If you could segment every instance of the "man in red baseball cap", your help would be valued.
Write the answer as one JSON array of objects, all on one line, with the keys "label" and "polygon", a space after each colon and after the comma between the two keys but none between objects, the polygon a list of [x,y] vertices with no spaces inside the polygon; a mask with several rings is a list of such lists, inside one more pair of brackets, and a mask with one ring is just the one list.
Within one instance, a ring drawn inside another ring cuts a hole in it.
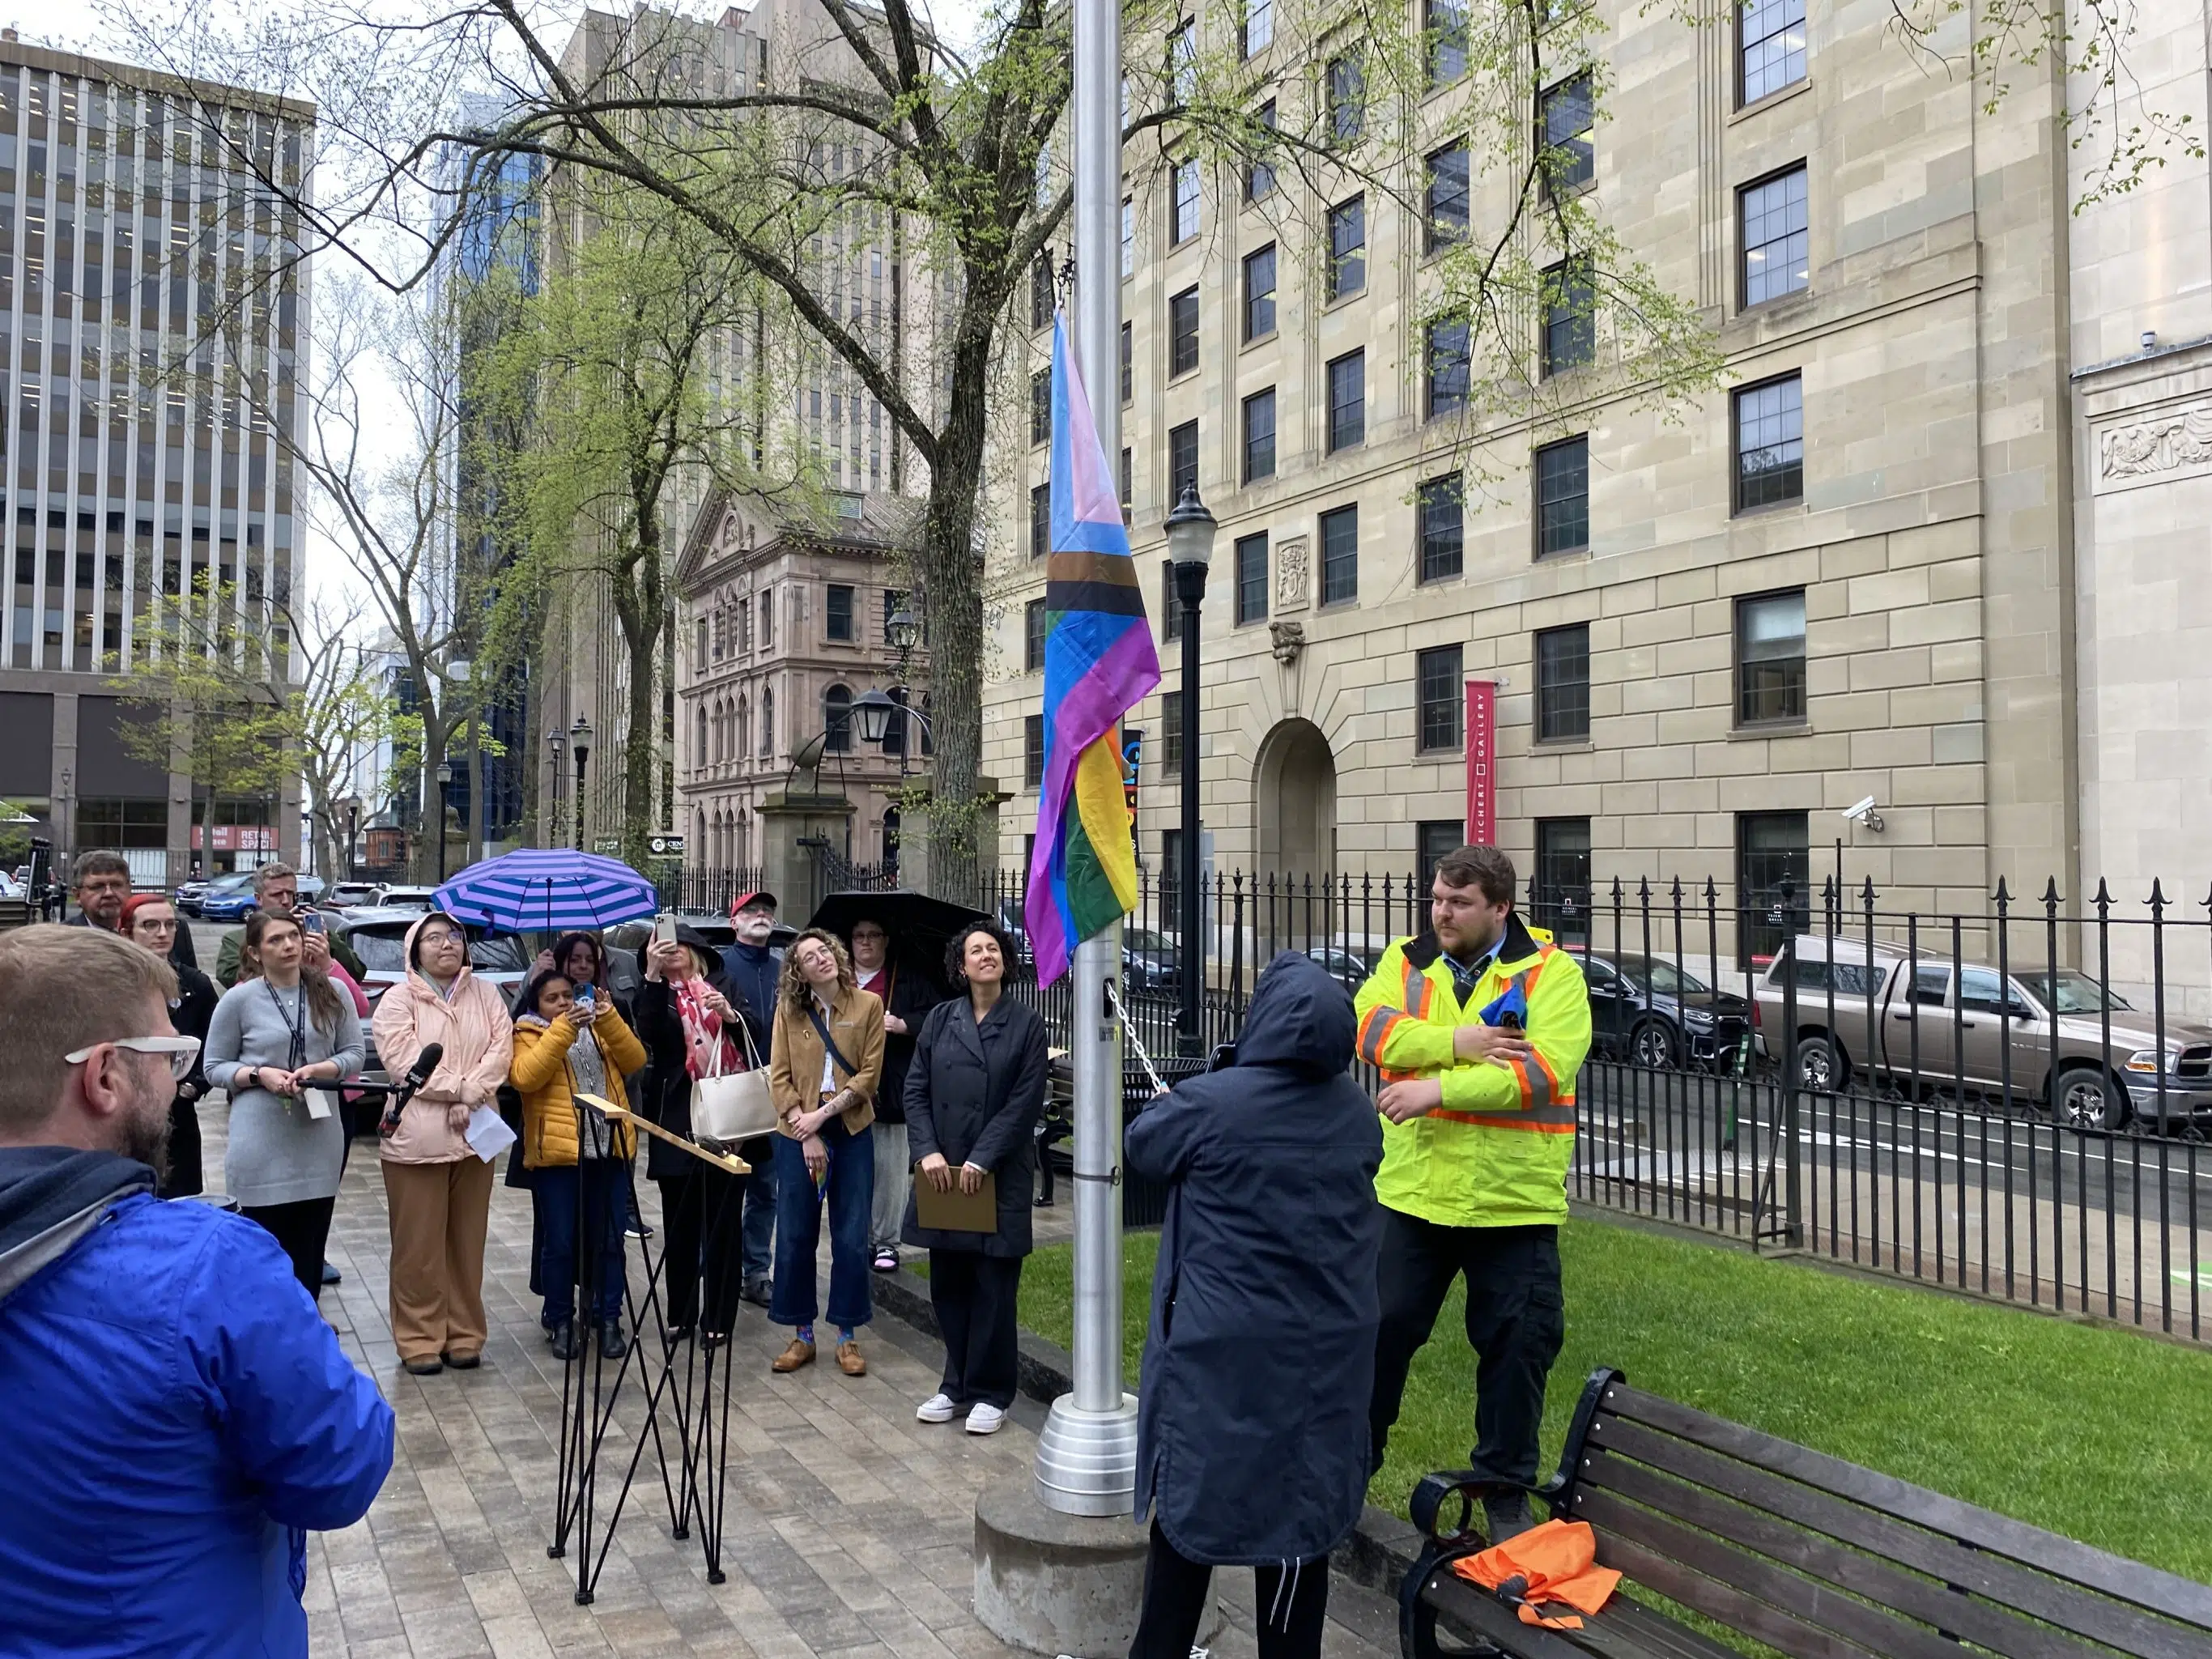
[{"label": "man in red baseball cap", "polygon": [[[763,890],[738,894],[730,910],[737,941],[721,953],[726,978],[767,1023],[773,1023],[783,952],[769,945],[778,908],[775,895]],[[753,1173],[744,1180],[741,1240],[743,1297],[764,1308],[769,1300],[776,1193],[775,1160],[763,1157],[753,1159]],[[767,1064],[769,1054],[759,1056]]]}]

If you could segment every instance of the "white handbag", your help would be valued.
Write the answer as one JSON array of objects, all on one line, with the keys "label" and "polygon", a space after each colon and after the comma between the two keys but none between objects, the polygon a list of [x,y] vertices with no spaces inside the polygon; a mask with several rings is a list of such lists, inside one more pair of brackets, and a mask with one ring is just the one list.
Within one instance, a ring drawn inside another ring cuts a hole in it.
[{"label": "white handbag", "polygon": [[751,1069],[736,1073],[720,1073],[718,1044],[715,1073],[693,1081],[690,1104],[691,1126],[695,1138],[730,1146],[776,1131],[780,1125],[765,1068],[761,1066],[744,1022],[741,1018],[737,1022]]}]

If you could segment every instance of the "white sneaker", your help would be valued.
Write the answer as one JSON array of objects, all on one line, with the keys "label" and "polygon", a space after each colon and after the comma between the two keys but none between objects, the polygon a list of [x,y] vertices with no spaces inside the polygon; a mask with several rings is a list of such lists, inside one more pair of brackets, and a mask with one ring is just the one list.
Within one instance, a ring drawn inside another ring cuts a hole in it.
[{"label": "white sneaker", "polygon": [[970,1410],[966,1421],[966,1432],[974,1435],[987,1435],[995,1433],[1003,1426],[1007,1413],[1003,1409],[979,1401]]},{"label": "white sneaker", "polygon": [[940,1392],[935,1395],[917,1408],[916,1418],[918,1421],[929,1424],[942,1424],[951,1421],[957,1413],[957,1407],[949,1396]]}]

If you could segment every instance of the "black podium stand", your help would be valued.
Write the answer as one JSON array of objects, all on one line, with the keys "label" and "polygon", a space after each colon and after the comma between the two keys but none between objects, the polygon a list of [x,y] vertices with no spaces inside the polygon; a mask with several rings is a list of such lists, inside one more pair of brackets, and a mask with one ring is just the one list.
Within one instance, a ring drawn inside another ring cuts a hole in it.
[{"label": "black podium stand", "polygon": [[[641,1239],[642,1290],[635,1276],[626,1273],[624,1301],[634,1340],[620,1359],[606,1360],[594,1341],[564,1364],[557,1479],[558,1501],[548,1557],[563,1559],[574,1548],[578,1605],[591,1605],[606,1557],[650,1445],[673,1537],[683,1540],[698,1534],[711,1584],[725,1582],[721,1558],[728,1451],[730,1344],[709,1347],[700,1328],[682,1343],[670,1343],[662,1297],[665,1255]],[[596,1096],[583,1095],[577,1112],[596,1111],[611,1125],[626,1122],[729,1176],[749,1175],[751,1167],[732,1155],[708,1151]],[[600,1261],[586,1237],[583,1182],[578,1181],[578,1314],[595,1305]],[[643,1421],[625,1460],[607,1441],[618,1413]],[[601,1504],[602,1464],[619,1461],[619,1480],[609,1503]],[[630,1212],[637,1214],[635,1160],[624,1171]]]}]

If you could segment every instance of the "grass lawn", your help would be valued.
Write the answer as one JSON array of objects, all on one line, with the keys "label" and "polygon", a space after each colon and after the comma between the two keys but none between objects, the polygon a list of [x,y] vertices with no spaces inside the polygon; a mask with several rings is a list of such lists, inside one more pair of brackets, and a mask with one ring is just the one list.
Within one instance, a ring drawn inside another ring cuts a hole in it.
[{"label": "grass lawn", "polygon": [[[1601,1363],[1620,1366],[1637,1386],[2190,1577],[2212,1582],[2212,1356],[2130,1334],[1853,1278],[1600,1222],[1571,1221],[1561,1231],[1569,1332],[1547,1395],[1543,1468],[1553,1468],[1583,1381]],[[1473,1439],[1473,1367],[1456,1289],[1413,1370],[1403,1413],[1370,1498],[1401,1516],[1420,1474],[1464,1464]],[[1023,1323],[1063,1346],[1071,1340],[1071,1255],[1064,1244],[1030,1257],[1020,1289]],[[1126,1239],[1126,1355],[1139,1356],[1146,1328],[1157,1235]]]}]

